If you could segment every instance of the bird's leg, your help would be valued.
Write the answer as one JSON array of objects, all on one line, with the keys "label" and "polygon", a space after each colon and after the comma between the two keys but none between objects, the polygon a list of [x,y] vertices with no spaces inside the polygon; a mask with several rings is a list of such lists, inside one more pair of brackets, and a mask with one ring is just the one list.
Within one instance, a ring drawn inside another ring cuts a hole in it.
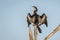
[{"label": "bird's leg", "polygon": [[29,30],[29,34],[30,40],[33,40],[33,37],[32,32],[30,27]]},{"label": "bird's leg", "polygon": [[34,40],[37,40],[37,25],[34,25]]}]

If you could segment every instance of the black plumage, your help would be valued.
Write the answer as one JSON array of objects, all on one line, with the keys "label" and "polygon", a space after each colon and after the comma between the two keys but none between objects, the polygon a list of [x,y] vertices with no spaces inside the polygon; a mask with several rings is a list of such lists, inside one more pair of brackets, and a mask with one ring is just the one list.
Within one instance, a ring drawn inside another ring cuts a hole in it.
[{"label": "black plumage", "polygon": [[40,27],[39,26],[43,24],[46,24],[44,25],[48,26],[47,19],[47,17],[45,13],[43,13],[40,17],[37,13],[38,10],[36,6],[32,6],[35,8],[34,13],[32,16],[30,13],[28,13],[27,18],[28,28],[31,23],[32,23],[36,25],[37,25],[37,27],[40,34],[42,31]]}]

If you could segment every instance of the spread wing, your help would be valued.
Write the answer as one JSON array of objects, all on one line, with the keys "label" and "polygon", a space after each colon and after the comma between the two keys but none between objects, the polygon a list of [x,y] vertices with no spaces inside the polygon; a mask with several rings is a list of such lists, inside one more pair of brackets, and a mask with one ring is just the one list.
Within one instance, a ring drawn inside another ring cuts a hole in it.
[{"label": "spread wing", "polygon": [[28,28],[31,23],[31,17],[30,13],[28,13],[27,18]]},{"label": "spread wing", "polygon": [[48,25],[47,20],[47,16],[43,13],[41,17],[40,15],[39,21],[39,25],[45,24],[47,28]]},{"label": "spread wing", "polygon": [[35,22],[35,16],[31,16],[30,12],[29,14],[28,12],[27,18],[28,28],[30,24]]}]

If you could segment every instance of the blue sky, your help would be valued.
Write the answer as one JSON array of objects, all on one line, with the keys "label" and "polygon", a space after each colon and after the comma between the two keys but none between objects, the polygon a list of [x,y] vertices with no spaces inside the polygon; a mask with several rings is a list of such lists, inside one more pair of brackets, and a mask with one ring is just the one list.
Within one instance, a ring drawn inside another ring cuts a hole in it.
[{"label": "blue sky", "polygon": [[[41,25],[42,32],[41,35],[38,31],[38,40],[44,40],[45,37],[57,27],[60,23],[60,0],[0,0],[0,40],[29,40],[29,33],[27,23],[27,21],[26,17],[29,12],[32,14],[33,14],[34,8],[31,6],[36,6],[38,9],[38,14],[41,15],[43,14],[41,13],[45,13],[47,15],[48,25],[47,29],[45,25]],[[50,37],[50,40],[60,40],[60,36],[58,35],[60,35],[60,31],[58,31],[54,36],[53,35],[51,39]],[[31,28],[33,32],[33,27],[31,24]]]}]

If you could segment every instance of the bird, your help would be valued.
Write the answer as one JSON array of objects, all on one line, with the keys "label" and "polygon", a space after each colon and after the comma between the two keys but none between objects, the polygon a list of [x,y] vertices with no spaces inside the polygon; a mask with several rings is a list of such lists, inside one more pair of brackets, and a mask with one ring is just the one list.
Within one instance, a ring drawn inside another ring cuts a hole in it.
[{"label": "bird", "polygon": [[32,15],[29,13],[28,12],[27,18],[28,28],[32,22],[34,24],[36,25],[37,25],[37,26],[39,33],[42,33],[42,31],[40,27],[38,26],[41,26],[43,24],[47,25],[45,26],[48,27],[47,17],[45,13],[41,14],[43,15],[38,15],[37,12],[38,10],[36,6],[31,6],[35,8],[33,15]]}]

